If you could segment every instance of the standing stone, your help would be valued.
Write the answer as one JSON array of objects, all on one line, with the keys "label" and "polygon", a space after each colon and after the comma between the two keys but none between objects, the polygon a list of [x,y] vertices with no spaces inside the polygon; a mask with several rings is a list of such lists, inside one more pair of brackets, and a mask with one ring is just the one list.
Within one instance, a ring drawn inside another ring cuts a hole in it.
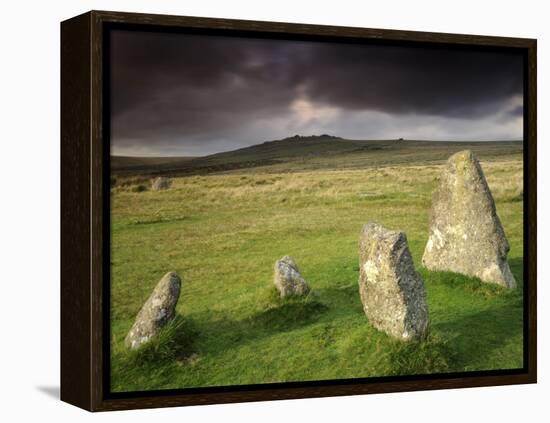
[{"label": "standing stone", "polygon": [[152,182],[152,190],[157,191],[162,190],[166,190],[170,188],[172,183],[171,179],[167,177],[156,177]]},{"label": "standing stone", "polygon": [[413,261],[409,250],[405,233],[386,229],[381,225],[374,223],[369,223],[363,227],[359,244],[359,263],[360,267],[359,290],[365,313],[370,323],[376,328],[385,332],[389,335],[405,341],[423,339],[427,335],[429,323],[428,309],[424,284],[422,278],[415,270]]},{"label": "standing stone", "polygon": [[310,290],[309,286],[301,275],[299,270],[293,258],[289,256],[285,256],[277,261],[274,268],[274,283],[279,292],[281,297],[298,296],[306,295]]},{"label": "standing stone", "polygon": [[457,153],[449,158],[441,175],[440,182],[433,196],[429,234],[422,261],[425,267],[431,270],[449,271],[480,278],[484,282],[495,283],[508,288],[513,288],[517,285],[508,265],[507,258],[509,247],[501,222],[497,215],[494,201],[479,162],[470,150],[466,150]]},{"label": "standing stone", "polygon": [[177,273],[173,272],[169,272],[159,281],[152,293],[139,312],[131,329],[125,339],[126,346],[131,349],[136,349],[156,335],[160,330],[163,327],[175,317],[175,308],[179,298],[181,287],[181,280]]}]

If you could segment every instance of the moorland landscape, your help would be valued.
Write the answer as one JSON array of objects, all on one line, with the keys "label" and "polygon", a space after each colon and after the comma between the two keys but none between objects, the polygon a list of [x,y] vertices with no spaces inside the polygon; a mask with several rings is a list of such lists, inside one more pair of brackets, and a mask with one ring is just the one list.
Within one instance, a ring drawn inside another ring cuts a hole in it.
[{"label": "moorland landscape", "polygon": [[[111,278],[111,383],[113,391],[144,390],[454,372],[517,368],[523,365],[523,298],[523,143],[519,141],[465,142],[393,140],[351,140],[332,135],[296,136],[229,151],[197,157],[111,157]],[[480,161],[510,248],[507,260],[518,287],[510,289],[458,273],[428,270],[421,261],[428,240],[432,199],[448,157],[462,150],[471,150]],[[364,313],[358,286],[359,273],[358,242],[362,227],[370,221],[406,233],[413,264],[424,283],[429,314],[429,333],[419,342],[403,342],[372,326]],[[173,318],[156,337],[137,349],[128,349],[124,341],[136,317],[160,279],[171,270],[181,276],[181,290]],[[273,283],[273,264],[287,254],[293,257],[310,289],[306,295],[281,297]],[[164,189],[154,189],[153,181],[161,175],[171,181]]]}]

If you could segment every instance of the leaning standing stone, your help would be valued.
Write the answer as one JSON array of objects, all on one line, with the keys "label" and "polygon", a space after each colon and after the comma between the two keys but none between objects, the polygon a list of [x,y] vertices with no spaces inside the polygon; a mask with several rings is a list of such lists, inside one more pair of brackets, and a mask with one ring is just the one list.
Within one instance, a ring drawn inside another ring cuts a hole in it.
[{"label": "leaning standing stone", "polygon": [[172,183],[171,179],[167,177],[156,177],[152,182],[152,190],[157,191],[162,190],[166,190],[170,188]]},{"label": "leaning standing stone", "polygon": [[440,183],[433,196],[429,236],[422,260],[425,267],[431,270],[450,271],[480,278],[484,282],[495,283],[508,288],[516,287],[516,283],[508,265],[507,258],[509,247],[500,219],[497,215],[494,201],[479,162],[470,150],[456,153],[449,158],[441,175]]},{"label": "leaning standing stone", "polygon": [[275,265],[274,283],[279,292],[281,297],[306,295],[310,289],[303,277],[302,277],[298,268],[292,257],[289,256],[285,256],[277,261]]},{"label": "leaning standing stone", "polygon": [[359,263],[360,267],[359,290],[365,313],[370,323],[375,327],[396,338],[407,341],[422,339],[427,335],[429,320],[425,289],[423,280],[415,270],[413,261],[408,246],[406,236],[403,232],[391,231],[376,223],[369,223],[363,227],[359,244]]},{"label": "leaning standing stone", "polygon": [[175,317],[175,308],[179,298],[181,287],[181,280],[177,273],[173,272],[169,272],[160,280],[151,295],[140,310],[132,327],[125,339],[126,346],[131,349],[136,349],[156,335],[160,330],[163,327]]}]

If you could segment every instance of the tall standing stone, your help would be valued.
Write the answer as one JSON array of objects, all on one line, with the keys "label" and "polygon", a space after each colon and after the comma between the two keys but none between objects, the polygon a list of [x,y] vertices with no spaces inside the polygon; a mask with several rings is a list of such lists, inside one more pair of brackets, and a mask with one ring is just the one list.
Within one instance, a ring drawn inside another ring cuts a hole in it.
[{"label": "tall standing stone", "polygon": [[169,189],[171,187],[172,181],[169,177],[165,177],[161,176],[156,178],[152,181],[152,190],[156,191],[165,190]]},{"label": "tall standing stone", "polygon": [[372,325],[394,337],[405,341],[422,339],[427,335],[429,323],[428,308],[424,283],[421,277],[415,270],[413,261],[408,247],[406,235],[402,232],[389,230],[381,225],[374,223],[369,223],[363,227],[359,244],[359,263],[360,267],[359,286],[359,291],[365,314]]},{"label": "tall standing stone", "polygon": [[510,249],[501,223],[496,211],[495,203],[479,162],[470,150],[466,150],[457,153],[449,158],[441,174],[439,185],[433,195],[429,236],[422,260],[425,267],[431,270],[449,271],[480,278],[484,282],[495,283],[508,288],[516,287],[516,282],[510,270],[507,260],[507,255]]},{"label": "tall standing stone", "polygon": [[131,349],[137,349],[152,338],[168,323],[175,317],[175,308],[179,298],[181,287],[181,280],[178,274],[174,272],[169,272],[158,282],[151,295],[141,308],[132,327],[127,335],[125,339],[125,345]]},{"label": "tall standing stone", "polygon": [[274,268],[274,283],[279,292],[281,297],[296,296],[302,296],[309,293],[310,289],[307,283],[301,274],[293,258],[289,256],[285,256],[276,262]]}]

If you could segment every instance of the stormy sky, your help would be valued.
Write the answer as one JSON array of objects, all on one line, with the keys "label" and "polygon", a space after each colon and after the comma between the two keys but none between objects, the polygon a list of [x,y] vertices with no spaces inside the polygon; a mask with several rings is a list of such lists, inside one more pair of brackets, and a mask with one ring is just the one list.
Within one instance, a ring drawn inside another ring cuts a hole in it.
[{"label": "stormy sky", "polygon": [[125,31],[113,31],[111,41],[111,154],[138,156],[195,156],[230,150],[294,135],[330,134],[353,139],[392,139],[396,138],[440,140],[521,140],[523,131],[523,81],[521,56],[514,53],[377,45],[330,43]]}]

